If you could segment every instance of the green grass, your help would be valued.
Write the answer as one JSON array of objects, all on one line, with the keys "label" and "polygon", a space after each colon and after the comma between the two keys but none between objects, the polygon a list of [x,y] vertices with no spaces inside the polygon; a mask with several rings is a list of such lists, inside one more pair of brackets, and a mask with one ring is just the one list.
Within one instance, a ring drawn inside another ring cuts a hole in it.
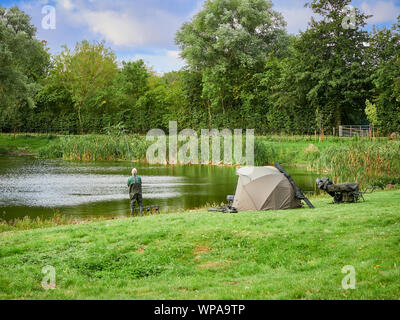
[{"label": "green grass", "polygon": [[[4,233],[0,234],[0,299],[400,299],[400,212],[399,208],[400,190],[367,194],[367,203],[332,205],[327,197],[314,200],[317,210],[303,209],[284,211],[258,212],[241,212],[233,215],[202,212],[197,212],[152,216],[133,220],[125,219]],[[56,268],[57,290],[46,291],[41,288],[42,268],[48,264]],[[355,266],[357,283],[355,290],[342,290],[341,283],[344,276],[341,271],[345,265]]]},{"label": "green grass", "polygon": [[17,231],[29,230],[36,229],[47,228],[65,225],[73,225],[93,222],[98,221],[112,220],[114,218],[104,217],[82,218],[75,218],[71,216],[67,216],[56,213],[53,217],[47,218],[42,218],[38,217],[34,218],[27,216],[22,219],[19,218],[10,220],[10,221],[0,219],[0,232]]},{"label": "green grass", "polygon": [[13,134],[0,134],[0,154],[13,153],[37,153],[39,149],[43,148],[50,143],[56,142],[59,138],[53,135],[43,135],[45,134],[37,135],[21,134],[16,136],[15,140]]}]

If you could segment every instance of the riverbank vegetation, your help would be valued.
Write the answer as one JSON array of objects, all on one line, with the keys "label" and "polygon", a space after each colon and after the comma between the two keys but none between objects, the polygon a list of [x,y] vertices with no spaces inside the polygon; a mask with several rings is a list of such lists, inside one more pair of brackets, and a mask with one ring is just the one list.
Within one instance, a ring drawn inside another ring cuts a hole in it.
[{"label": "riverbank vegetation", "polygon": [[178,120],[178,129],[190,128],[197,130],[208,128],[254,128],[259,136],[273,133],[314,134],[315,130],[324,134],[337,134],[339,124],[370,124],[375,126],[383,136],[400,130],[400,81],[400,23],[395,23],[391,29],[375,29],[371,33],[364,29],[368,17],[357,9],[355,13],[356,27],[343,27],[347,11],[343,9],[351,0],[313,0],[307,5],[323,19],[311,20],[306,31],[293,35],[286,33],[284,17],[272,8],[271,2],[266,0],[237,1],[214,0],[205,2],[202,10],[180,28],[176,35],[176,41],[187,64],[182,70],[159,75],[141,61],[125,62],[117,61],[115,54],[104,42],[96,43],[82,41],[73,48],[64,47],[59,55],[50,55],[46,42],[37,40],[35,27],[30,23],[30,17],[17,8],[6,10],[0,6],[0,40],[4,47],[0,54],[0,132],[54,132],[62,134],[93,133],[104,133],[108,127],[120,124],[127,133],[143,134],[154,128],[167,129],[170,120]]},{"label": "riverbank vegetation", "polygon": [[113,218],[105,217],[76,218],[70,216],[66,216],[56,212],[53,217],[49,218],[39,218],[41,217],[32,218],[27,216],[22,219],[13,219],[9,221],[0,219],[0,232],[20,231],[37,229],[50,228],[58,226],[71,225],[76,225],[80,224],[96,222],[108,220],[113,220]]},{"label": "riverbank vegetation", "polygon": [[38,134],[20,134],[15,136],[10,134],[0,134],[0,154],[37,154],[39,150],[49,145],[53,141],[57,141],[58,137],[54,135]]},{"label": "riverbank vegetation", "polygon": [[344,144],[328,147],[321,152],[318,151],[310,153],[311,157],[311,166],[317,170],[328,170],[329,174],[339,183],[345,180],[358,182],[364,186],[369,183],[382,187],[384,187],[388,184],[400,184],[400,141],[387,141],[387,143],[377,142],[370,142],[363,140],[358,141],[353,141],[348,144]]},{"label": "riverbank vegetation", "polygon": [[[255,165],[271,165],[276,161],[288,165],[301,165],[328,175],[336,182],[355,181],[359,182],[362,186],[373,185],[384,187],[389,184],[400,184],[400,140],[383,138],[342,138],[327,136],[322,140],[314,136],[284,136],[274,135],[270,136],[256,136],[255,141]],[[106,135],[87,135],[67,136],[45,135],[17,135],[16,140],[12,135],[0,134],[1,153],[9,152],[18,154],[33,153],[43,158],[89,161],[120,160],[125,161],[146,161],[146,151],[153,142],[147,141],[145,136],[135,134],[131,135],[117,135],[112,132]],[[224,159],[224,139],[221,138],[220,159]],[[212,138],[209,142],[212,146]],[[179,145],[185,143],[179,141]],[[199,149],[201,144],[199,140]]]},{"label": "riverbank vegetation", "polygon": [[[398,281],[400,274],[398,249],[400,245],[398,203],[400,190],[368,194],[366,202],[355,204],[331,205],[331,199],[323,198],[314,201],[317,209],[302,209],[283,211],[257,212],[241,212],[233,215],[202,212],[196,212],[97,222],[87,224],[62,226],[52,228],[0,233],[0,299],[240,299],[389,299],[398,300],[400,296]],[[56,271],[56,290],[45,291],[41,286],[43,266],[52,265]],[[342,279],[347,275],[342,273],[342,267],[351,265],[356,270],[356,290],[342,289]]]}]

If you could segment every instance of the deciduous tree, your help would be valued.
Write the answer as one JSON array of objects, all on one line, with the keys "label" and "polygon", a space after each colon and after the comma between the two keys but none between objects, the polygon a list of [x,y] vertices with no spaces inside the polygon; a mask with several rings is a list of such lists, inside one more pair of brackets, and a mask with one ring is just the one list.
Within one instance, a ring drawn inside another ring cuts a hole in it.
[{"label": "deciduous tree", "polygon": [[50,62],[50,58],[44,43],[36,39],[36,29],[30,22],[30,17],[16,7],[14,7],[8,10],[0,6],[0,118],[6,126],[14,127],[14,131],[22,122],[23,115],[21,114],[23,109],[35,107],[35,103],[34,98],[40,87],[38,83],[46,74],[48,70]]},{"label": "deciduous tree", "polygon": [[306,100],[315,110],[316,125],[322,130],[327,130],[343,123],[350,123],[359,122],[365,119],[364,108],[366,99],[372,86],[370,79],[371,68],[366,62],[367,45],[369,40],[368,32],[363,29],[366,24],[367,16],[358,9],[354,7],[354,25],[346,23],[349,18],[347,6],[350,5],[351,0],[314,0],[307,4],[320,19],[312,18],[307,30],[301,34],[299,40],[295,44],[297,64],[301,65],[298,77],[308,83],[310,87],[306,95]]},{"label": "deciduous tree", "polygon": [[212,114],[222,114],[221,120],[214,120],[215,125],[222,126],[228,124],[224,121],[229,119],[226,115],[234,110],[237,112],[241,104],[240,94],[243,84],[256,73],[262,71],[268,54],[272,53],[276,54],[285,49],[286,42],[285,23],[281,14],[273,10],[271,1],[267,0],[208,0],[201,11],[189,22],[184,24],[176,37],[176,42],[182,50],[182,56],[188,63],[192,71],[202,72],[203,94],[208,101],[208,113],[211,119]]},{"label": "deciduous tree", "polygon": [[90,44],[87,40],[76,44],[74,52],[64,45],[62,53],[55,57],[55,66],[48,81],[60,83],[70,94],[75,108],[78,115],[80,125],[82,130],[82,111],[86,111],[98,109],[103,105],[108,103],[106,98],[109,91],[107,89],[111,87],[118,71],[115,55],[113,51],[105,47],[104,42]]}]

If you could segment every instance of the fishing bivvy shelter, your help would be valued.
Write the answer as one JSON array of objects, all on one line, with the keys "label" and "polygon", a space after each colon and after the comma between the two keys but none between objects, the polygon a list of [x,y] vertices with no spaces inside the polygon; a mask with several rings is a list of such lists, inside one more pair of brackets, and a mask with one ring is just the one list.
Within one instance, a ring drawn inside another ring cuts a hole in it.
[{"label": "fishing bivvy shelter", "polygon": [[240,211],[259,210],[270,210],[291,209],[303,207],[300,199],[296,197],[296,192],[292,184],[288,179],[281,171],[274,167],[244,167],[237,170],[237,173],[239,177],[235,196],[234,198],[233,207]]}]

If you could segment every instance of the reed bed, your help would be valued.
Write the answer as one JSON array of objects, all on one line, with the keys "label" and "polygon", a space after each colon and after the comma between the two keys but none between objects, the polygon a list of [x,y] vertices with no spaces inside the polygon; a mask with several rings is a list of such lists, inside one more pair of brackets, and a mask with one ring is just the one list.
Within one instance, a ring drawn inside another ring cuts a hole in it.
[{"label": "reed bed", "polygon": [[85,135],[83,136],[65,136],[43,148],[39,149],[38,154],[40,157],[51,158],[60,158],[66,160],[94,161],[113,160],[127,160],[132,161],[145,159],[147,150],[151,143],[146,141],[145,136],[135,135],[118,136],[106,135]]},{"label": "reed bed", "polygon": [[384,143],[377,141],[372,141],[356,140],[349,144],[343,144],[335,146],[331,146],[321,151],[310,153],[310,159],[311,167],[316,170],[329,172],[329,175],[333,177],[336,183],[348,181],[356,181],[363,185],[381,181],[392,182],[396,183],[400,178],[400,141],[388,141]]},{"label": "reed bed", "polygon": [[[320,171],[333,178],[335,182],[356,181],[362,184],[370,184],[383,185],[400,183],[400,141],[381,138],[373,140],[358,138],[346,138],[330,137],[322,141],[315,142],[311,136],[257,136],[255,140],[254,153],[255,159],[254,163],[258,166],[270,165],[277,161],[286,165],[307,165],[310,169]],[[48,145],[38,150],[39,157],[48,158],[60,158],[66,160],[95,161],[110,160],[146,161],[146,151],[154,143],[146,140],[146,136],[136,135],[118,135],[109,134],[105,135],[62,136],[49,142]],[[224,160],[224,142],[221,138],[220,153],[220,159]],[[201,155],[201,142],[199,137],[198,144],[198,155]],[[187,141],[178,141],[179,150]],[[243,139],[243,155],[245,155],[245,139]],[[209,164],[212,164],[211,153],[211,139]],[[240,164],[234,158],[232,165]],[[167,148],[167,165],[169,157]],[[167,146],[170,141],[167,136]],[[218,164],[224,165],[222,161]]]}]

